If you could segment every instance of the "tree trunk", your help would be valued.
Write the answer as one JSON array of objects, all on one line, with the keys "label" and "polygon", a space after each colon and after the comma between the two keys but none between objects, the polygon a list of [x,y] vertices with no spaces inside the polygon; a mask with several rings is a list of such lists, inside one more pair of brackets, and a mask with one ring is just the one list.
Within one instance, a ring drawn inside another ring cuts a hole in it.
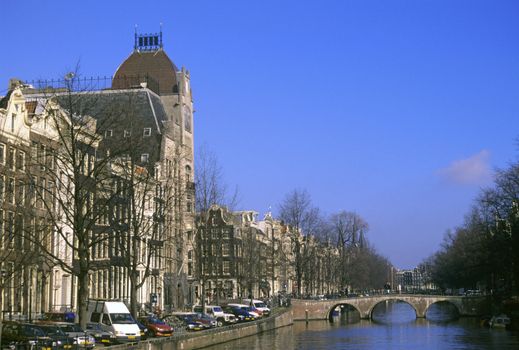
[{"label": "tree trunk", "polygon": [[137,318],[138,314],[138,305],[137,298],[138,294],[137,281],[137,272],[135,271],[131,271],[130,276],[130,311],[134,318]]},{"label": "tree trunk", "polygon": [[79,321],[80,325],[83,329],[86,329],[86,325],[89,320],[87,318],[88,314],[87,312],[87,308],[89,292],[89,257],[88,246],[85,239],[78,241],[79,246],[78,251],[79,266],[78,277],[77,308],[79,317]]}]

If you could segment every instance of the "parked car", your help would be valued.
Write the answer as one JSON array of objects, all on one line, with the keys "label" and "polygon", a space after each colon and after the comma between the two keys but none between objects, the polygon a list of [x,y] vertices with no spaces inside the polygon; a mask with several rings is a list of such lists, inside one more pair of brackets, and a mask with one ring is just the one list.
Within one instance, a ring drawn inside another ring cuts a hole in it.
[{"label": "parked car", "polygon": [[106,346],[116,344],[117,340],[116,336],[112,333],[103,329],[99,323],[90,322],[87,323],[86,332],[90,335],[94,337],[96,343],[106,345]]},{"label": "parked car", "polygon": [[86,331],[81,328],[79,324],[73,323],[59,322],[54,324],[60,327],[62,331],[66,333],[68,337],[72,339],[74,347],[77,348],[92,349],[95,345],[95,338],[87,333]]},{"label": "parked car", "polygon": [[194,320],[199,322],[203,324],[209,328],[213,328],[218,326],[218,323],[216,319],[215,318],[204,313],[195,313]]},{"label": "parked car", "polygon": [[[271,312],[270,308],[262,301],[261,300],[253,299],[243,299],[243,301],[244,303],[254,307],[255,308],[261,311],[263,316],[269,316]],[[327,299],[323,299],[321,300],[325,300]]]},{"label": "parked car", "polygon": [[205,325],[200,322],[195,320],[195,313],[177,312],[170,315],[165,316],[164,319],[171,327],[173,327],[174,331],[181,330],[194,331],[198,331],[203,330],[207,328]]},{"label": "parked car", "polygon": [[42,323],[44,324],[37,324],[38,328],[40,328],[44,332],[46,336],[50,337],[52,339],[53,349],[61,350],[62,349],[72,349],[73,345],[72,340],[68,336],[61,328],[56,325],[52,324],[48,324]]},{"label": "parked car", "polygon": [[51,350],[53,345],[53,340],[45,334],[43,330],[36,325],[28,323],[15,322],[9,321],[4,321],[2,327],[1,348],[3,349],[12,346],[16,346],[17,349],[30,348],[37,348],[43,350]]},{"label": "parked car", "polygon": [[[217,326],[222,326],[225,324],[233,324],[237,322],[237,320],[234,314],[224,312],[221,306],[215,305],[205,305],[205,313],[214,318],[217,320]],[[194,305],[193,308],[193,312],[200,313],[204,313],[204,311],[201,305]]]},{"label": "parked car", "polygon": [[246,310],[241,308],[241,307],[229,305],[222,308],[226,312],[234,314],[238,320],[238,322],[253,321],[257,318]]},{"label": "parked car", "polygon": [[147,316],[149,317],[140,318],[139,321],[146,326],[152,335],[158,337],[162,337],[171,336],[173,333],[173,328],[162,320],[154,316]]},{"label": "parked car", "polygon": [[256,318],[254,319],[260,318],[262,315],[261,311],[257,310],[252,306],[244,304],[243,304],[232,303],[227,305],[240,308],[246,311],[250,314]]}]

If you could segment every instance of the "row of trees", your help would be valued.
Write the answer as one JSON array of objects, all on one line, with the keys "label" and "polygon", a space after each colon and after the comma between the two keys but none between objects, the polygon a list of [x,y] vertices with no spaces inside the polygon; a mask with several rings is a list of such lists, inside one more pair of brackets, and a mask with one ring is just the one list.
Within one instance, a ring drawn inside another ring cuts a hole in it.
[{"label": "row of trees", "polygon": [[440,250],[424,261],[423,265],[429,273],[431,280],[441,288],[481,288],[498,295],[507,295],[519,292],[519,162],[515,162],[505,169],[497,171],[494,183],[492,187],[482,190],[465,219],[463,225],[447,232]]},{"label": "row of trees", "polygon": [[[261,280],[271,282],[272,288],[277,277],[274,272],[278,266],[290,265],[294,275],[290,277],[295,281],[297,296],[303,296],[309,292],[318,290],[324,293],[344,292],[349,288],[356,290],[373,289],[380,289],[388,282],[392,264],[371,246],[366,238],[366,233],[369,228],[368,223],[356,212],[342,211],[329,215],[323,214],[319,208],[313,205],[310,194],[305,189],[295,189],[287,193],[278,207],[278,219],[290,229],[285,230],[290,237],[289,249],[281,242],[274,242],[272,238],[267,237],[265,247],[256,243],[257,237],[249,237],[252,230],[244,231],[243,246],[247,258],[241,263],[246,276],[243,280],[246,287]],[[223,173],[216,156],[203,149],[197,156],[196,187],[196,197],[198,222],[206,223],[209,210],[213,203],[231,210],[237,205],[238,191],[230,192],[223,180]],[[221,249],[216,249],[216,253],[210,256],[204,254],[204,239],[198,231],[197,242],[193,243],[197,261],[216,266],[220,263],[218,253]],[[204,263],[199,263],[195,269],[202,288],[201,294],[206,295],[206,286],[205,275],[202,270]],[[258,270],[259,262],[254,262],[262,256],[266,256],[265,268]],[[265,248],[267,252],[256,251]]]},{"label": "row of trees", "polygon": [[[329,215],[323,215],[319,209],[313,205],[309,194],[306,190],[296,189],[287,194],[279,207],[279,218],[285,223],[293,228],[291,239],[293,243],[295,277],[297,284],[297,293],[300,297],[304,290],[313,290],[312,285],[321,281],[328,282],[325,284],[338,286],[339,291],[344,291],[350,288],[357,290],[368,289],[381,289],[388,279],[388,271],[391,263],[370,245],[365,236],[368,229],[368,224],[361,216],[354,212],[342,211]],[[305,244],[314,239],[317,244]],[[327,256],[323,259],[320,255],[323,251]],[[324,265],[319,269],[315,268],[320,265]],[[298,238],[303,234],[303,240]]]}]

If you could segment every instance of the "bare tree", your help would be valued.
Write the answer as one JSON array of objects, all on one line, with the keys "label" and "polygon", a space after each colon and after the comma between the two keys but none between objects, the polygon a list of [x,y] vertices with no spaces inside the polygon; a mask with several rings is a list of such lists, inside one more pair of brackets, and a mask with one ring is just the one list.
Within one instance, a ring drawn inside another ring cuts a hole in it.
[{"label": "bare tree", "polygon": [[[29,195],[34,202],[36,207],[45,213],[45,220],[38,220],[37,232],[52,232],[53,244],[49,246],[48,242],[35,240],[41,250],[45,255],[50,266],[56,265],[77,278],[77,294],[76,299],[80,323],[86,325],[87,302],[89,293],[89,273],[93,269],[91,251],[101,240],[106,240],[105,236],[95,234],[96,222],[100,219],[112,198],[97,194],[106,193],[111,184],[111,175],[107,168],[111,158],[98,159],[96,155],[102,137],[96,130],[100,127],[108,128],[115,120],[109,117],[115,111],[103,109],[98,103],[99,96],[87,88],[82,90],[76,73],[69,73],[62,82],[62,88],[48,88],[32,91],[30,98],[36,105],[31,121],[35,132],[41,135],[33,138],[28,175]],[[96,114],[105,114],[103,121],[106,125],[101,126],[96,118]]]},{"label": "bare tree", "polygon": [[330,238],[334,241],[339,253],[340,268],[338,272],[340,277],[341,290],[345,290],[350,282],[348,276],[351,269],[358,268],[352,265],[352,259],[361,245],[364,244],[364,235],[368,228],[367,222],[357,214],[353,212],[341,211],[331,215],[329,219],[328,229],[330,234]]},{"label": "bare tree", "polygon": [[296,277],[297,289],[297,294],[300,298],[304,274],[308,267],[308,256],[311,251],[309,244],[305,244],[305,237],[309,237],[316,231],[319,220],[319,212],[318,208],[312,206],[311,200],[310,196],[306,190],[296,189],[287,194],[279,207],[279,217],[288,225],[292,227],[291,234],[291,238],[294,256],[294,265]]}]

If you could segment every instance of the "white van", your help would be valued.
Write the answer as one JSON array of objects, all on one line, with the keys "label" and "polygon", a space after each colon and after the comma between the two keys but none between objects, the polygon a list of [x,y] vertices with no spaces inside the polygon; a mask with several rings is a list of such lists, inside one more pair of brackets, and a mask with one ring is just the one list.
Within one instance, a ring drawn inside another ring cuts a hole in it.
[{"label": "white van", "polygon": [[118,343],[136,342],[140,340],[140,329],[135,320],[124,303],[120,301],[90,300],[87,308],[89,317],[88,318],[89,322],[95,322],[100,324],[102,329],[110,332],[115,335]]},{"label": "white van", "polygon": [[[260,300],[252,299],[252,305],[257,309],[261,311],[263,316],[269,316],[271,311],[268,307],[264,302]],[[250,305],[251,303],[251,299],[243,299],[243,302],[246,304]]]}]

